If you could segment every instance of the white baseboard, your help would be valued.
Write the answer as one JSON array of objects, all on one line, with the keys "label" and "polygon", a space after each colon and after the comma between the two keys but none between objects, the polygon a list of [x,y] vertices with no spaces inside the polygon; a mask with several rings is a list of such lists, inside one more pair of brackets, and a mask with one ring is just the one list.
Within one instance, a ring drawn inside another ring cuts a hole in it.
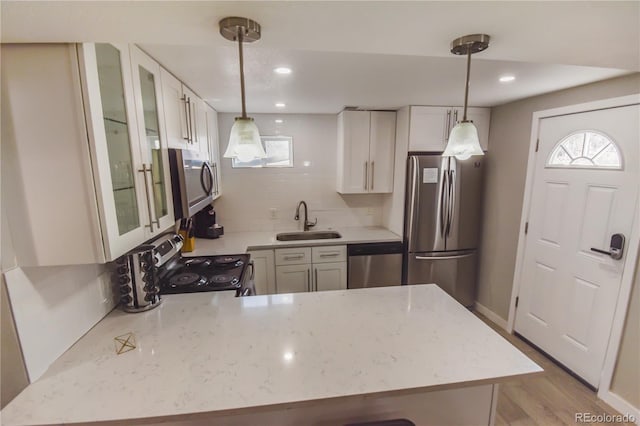
[{"label": "white baseboard", "polygon": [[636,425],[640,425],[640,409],[635,407],[623,398],[614,393],[609,390],[603,390],[598,392],[598,397],[613,408],[623,415],[627,414],[634,417]]},{"label": "white baseboard", "polygon": [[474,310],[475,310],[486,317],[494,323],[506,331],[507,331],[508,327],[508,321],[499,316],[488,308],[476,301],[474,305]]}]

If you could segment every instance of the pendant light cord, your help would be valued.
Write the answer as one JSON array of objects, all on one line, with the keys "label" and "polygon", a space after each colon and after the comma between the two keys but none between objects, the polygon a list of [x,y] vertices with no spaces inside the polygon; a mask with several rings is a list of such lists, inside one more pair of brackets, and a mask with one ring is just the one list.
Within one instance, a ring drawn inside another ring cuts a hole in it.
[{"label": "pendant light cord", "polygon": [[468,45],[467,56],[467,65],[466,78],[465,95],[464,104],[463,117],[463,121],[467,121],[467,113],[468,97],[470,81],[470,74],[471,54],[472,54],[471,50],[471,45]]},{"label": "pendant light cord", "polygon": [[[244,67],[243,54],[243,40],[245,28],[238,26],[237,29],[237,34],[239,54],[240,74],[241,93],[242,111],[242,118],[245,119],[247,118],[246,112],[245,97]],[[466,111],[465,114],[466,117]]]}]

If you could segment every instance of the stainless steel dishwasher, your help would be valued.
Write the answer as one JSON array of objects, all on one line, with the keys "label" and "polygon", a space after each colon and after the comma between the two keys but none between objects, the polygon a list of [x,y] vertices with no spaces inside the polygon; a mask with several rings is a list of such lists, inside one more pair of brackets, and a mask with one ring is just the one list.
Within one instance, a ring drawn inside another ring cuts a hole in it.
[{"label": "stainless steel dishwasher", "polygon": [[374,243],[352,244],[348,245],[348,282],[347,286],[351,289],[355,288],[376,287],[401,285],[403,246],[402,242],[389,242],[385,243]]}]

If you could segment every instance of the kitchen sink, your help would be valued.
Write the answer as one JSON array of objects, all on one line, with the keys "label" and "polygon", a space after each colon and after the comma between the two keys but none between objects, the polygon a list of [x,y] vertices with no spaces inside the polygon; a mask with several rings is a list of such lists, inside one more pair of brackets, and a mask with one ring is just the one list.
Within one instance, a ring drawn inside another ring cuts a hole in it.
[{"label": "kitchen sink", "polygon": [[332,239],[341,238],[341,234],[337,232],[333,231],[308,231],[304,232],[300,232],[280,233],[275,236],[278,241],[296,241],[305,240],[328,239]]}]

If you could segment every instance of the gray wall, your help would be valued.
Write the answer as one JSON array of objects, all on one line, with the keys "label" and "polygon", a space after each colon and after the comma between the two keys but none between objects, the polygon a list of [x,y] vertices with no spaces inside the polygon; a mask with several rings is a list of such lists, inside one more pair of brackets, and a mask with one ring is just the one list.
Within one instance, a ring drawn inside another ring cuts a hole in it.
[{"label": "gray wall", "polygon": [[[533,112],[537,111],[602,99],[640,93],[640,72],[630,75],[530,98],[492,108],[490,135],[490,149],[487,160],[486,192],[477,301],[504,319],[508,317],[524,191]],[[635,407],[640,407],[640,297],[638,286],[640,272],[637,271],[618,358],[611,388],[612,392],[620,396]]]},{"label": "gray wall", "polygon": [[532,121],[532,114],[537,111],[597,100],[627,95],[640,92],[640,72],[630,75],[525,99],[493,108],[491,118],[489,154],[486,159],[486,191],[477,301],[504,319],[507,319],[511,294],[525,182]]}]

